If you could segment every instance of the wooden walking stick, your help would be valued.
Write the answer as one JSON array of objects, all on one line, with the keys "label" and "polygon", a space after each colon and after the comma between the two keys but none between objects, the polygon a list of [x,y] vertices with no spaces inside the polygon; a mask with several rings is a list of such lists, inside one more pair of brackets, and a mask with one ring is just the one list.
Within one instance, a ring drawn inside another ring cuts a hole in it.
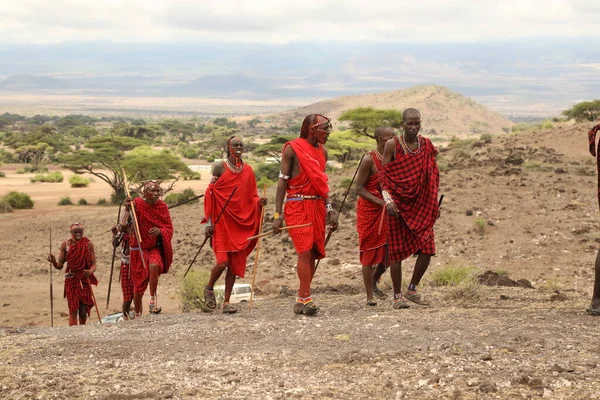
[{"label": "wooden walking stick", "polygon": [[[134,232],[136,239],[138,243],[140,256],[144,270],[148,270],[143,254],[142,247],[142,242],[141,235],[139,229],[138,221],[135,209],[133,198],[130,204],[131,206],[131,214],[133,222]],[[124,183],[124,187],[125,193],[127,197],[131,198],[131,195],[129,189],[126,173],[124,168],[122,168],[123,179]],[[131,268],[129,271],[131,272]]]},{"label": "wooden walking stick", "polygon": [[[260,249],[261,237],[259,237],[257,241],[256,248],[255,262],[254,265],[252,282],[251,287],[251,294],[248,306],[249,310],[251,310],[253,304],[254,294],[254,288],[257,271]],[[258,232],[262,231],[263,224],[265,211],[266,207],[262,205],[261,216]],[[263,189],[263,198],[267,197],[266,196],[266,184],[264,184]]]},{"label": "wooden walking stick", "polygon": [[[49,266],[50,290],[50,294],[51,318],[51,327],[53,327],[53,278],[52,269],[53,267],[51,263]],[[51,228],[50,226],[49,241],[49,245],[50,255],[52,252],[52,233]]]},{"label": "wooden walking stick", "polygon": [[[107,301],[106,306],[107,310],[109,308],[109,304],[111,291],[111,286],[113,278],[114,265],[117,246],[113,246],[113,249],[110,273],[108,288]],[[122,203],[119,203],[119,206],[117,220],[116,225],[118,225],[120,221]]]},{"label": "wooden walking stick", "polygon": [[[366,154],[363,154],[356,169],[351,181],[346,191],[345,195],[341,204],[338,211],[338,218],[345,204],[345,202],[350,191],[359,169]],[[330,229],[326,238],[324,247],[326,247],[332,235],[333,231]],[[313,276],[317,269],[319,265],[320,261],[320,259],[318,259],[314,269]]]},{"label": "wooden walking stick", "polygon": [[[280,231],[291,230],[296,228],[300,228],[310,226],[313,224],[311,223],[306,223],[308,224],[304,224],[289,226],[280,227],[279,229]],[[248,238],[246,239],[249,240],[260,239],[260,238],[268,236],[274,234],[274,230],[270,230],[261,234],[255,235]]]},{"label": "wooden walking stick", "polygon": [[[206,243],[210,237],[206,237],[204,241],[197,252],[184,274],[184,278],[186,277],[196,259],[200,253]],[[213,225],[213,229],[215,227],[217,223],[220,219],[227,206],[233,195],[237,189],[237,185],[233,190],[222,209],[220,213],[215,221]]]},{"label": "wooden walking stick", "polygon": [[89,277],[87,278],[87,282],[90,288],[90,290],[95,307],[97,314],[98,319],[100,324],[102,323],[101,320],[97,303],[95,295],[90,282]]}]

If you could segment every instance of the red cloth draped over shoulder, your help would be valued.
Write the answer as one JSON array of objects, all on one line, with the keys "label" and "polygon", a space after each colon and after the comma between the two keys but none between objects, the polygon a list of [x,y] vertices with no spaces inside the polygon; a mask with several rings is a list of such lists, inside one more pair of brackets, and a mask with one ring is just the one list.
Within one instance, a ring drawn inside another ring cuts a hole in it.
[{"label": "red cloth draped over shoulder", "polygon": [[[74,275],[77,280],[85,281],[84,276],[84,270],[89,269],[91,265],[91,259],[90,242],[87,237],[83,237],[77,242],[68,239],[66,257],[67,267],[66,272]],[[98,283],[97,279],[94,274],[90,274],[89,279],[91,284],[97,285]]]},{"label": "red cloth draped over shoulder", "polygon": [[[373,250],[386,244],[387,228],[387,223],[385,219],[382,228],[381,233],[379,233],[379,222],[382,211],[382,206],[378,205],[360,197],[357,202],[357,230],[359,237],[359,246],[361,253],[369,250]],[[379,177],[382,166],[381,162],[377,157],[374,151],[369,153],[374,162],[377,172],[369,177],[365,189],[374,196],[382,200],[382,197],[379,182]]]},{"label": "red cloth draped over shoulder", "polygon": [[[212,246],[218,261],[226,259],[217,253],[232,253],[243,252],[244,256],[238,260],[241,265],[228,265],[232,272],[243,278],[246,264],[245,260],[255,247],[257,240],[247,241],[248,237],[256,235],[260,226],[261,208],[257,191],[256,179],[252,168],[245,163],[242,172],[234,173],[225,165],[225,171],[215,182],[210,184],[206,190],[204,200],[204,218],[200,223],[206,223],[209,217],[214,226],[212,241]],[[216,220],[223,209],[227,200],[237,185],[237,188],[217,224],[214,225]]]},{"label": "red cloth draped over shoulder", "polygon": [[[160,251],[163,265],[162,273],[167,273],[172,263],[173,259],[172,241],[173,233],[173,226],[167,204],[163,200],[158,200],[153,204],[149,204],[141,198],[134,198],[134,204],[142,243],[141,246],[142,250],[149,250],[158,247]],[[154,227],[158,227],[161,233],[160,246],[158,236],[153,236],[149,234],[149,230]],[[136,237],[133,233],[130,237],[130,247],[138,247]]]},{"label": "red cloth draped over shoulder", "polygon": [[[431,142],[426,138],[419,136],[421,146],[419,151],[405,153],[400,143],[400,139],[395,136],[396,146],[395,159],[383,166],[380,176],[380,180],[382,189],[388,191],[395,201],[402,219],[388,217],[389,228],[388,233],[388,244],[392,261],[398,261],[398,258],[405,258],[422,249],[424,244],[433,236],[433,228],[439,213],[439,208],[437,199],[439,186],[439,171],[435,159],[438,152]],[[400,237],[407,234],[401,226],[403,221],[409,232],[409,237]]]},{"label": "red cloth draped over shoulder", "polygon": [[302,138],[298,138],[285,144],[283,149],[284,153],[288,145],[292,147],[300,165],[300,174],[288,180],[287,193],[288,197],[295,195],[318,196],[324,198],[315,200],[287,201],[284,210],[285,224],[289,226],[311,223],[313,225],[288,231],[298,254],[313,249],[317,251],[316,260],[325,257],[325,224],[326,216],[324,200],[329,195],[328,177],[325,172],[326,162],[324,147],[320,144],[316,147],[312,146],[308,141]]}]

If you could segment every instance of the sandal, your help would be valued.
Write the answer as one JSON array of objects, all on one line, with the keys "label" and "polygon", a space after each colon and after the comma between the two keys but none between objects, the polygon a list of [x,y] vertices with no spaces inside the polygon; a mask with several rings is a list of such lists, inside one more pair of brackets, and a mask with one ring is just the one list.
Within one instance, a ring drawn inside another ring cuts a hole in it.
[{"label": "sandal", "polygon": [[414,303],[423,306],[427,306],[431,304],[421,299],[421,295],[416,291],[412,291],[408,290],[404,293],[404,298]]},{"label": "sandal", "polygon": [[407,301],[404,297],[399,297],[401,298],[394,299],[393,304],[393,308],[396,309],[405,309],[410,307]]},{"label": "sandal", "polygon": [[369,299],[366,304],[369,306],[377,306],[377,301],[373,299]]},{"label": "sandal", "polygon": [[238,308],[236,306],[229,303],[224,303],[222,308],[222,312],[225,314],[233,314],[237,312],[238,310]]},{"label": "sandal", "polygon": [[305,304],[300,302],[296,302],[293,307],[293,310],[294,314],[298,314],[299,315],[303,314],[305,308]]},{"label": "sandal", "polygon": [[312,316],[316,315],[319,311],[320,310],[319,306],[318,306],[311,301],[307,303],[304,306],[303,314],[308,316]]},{"label": "sandal", "polygon": [[374,287],[373,285],[372,291],[374,296],[381,300],[385,300],[387,297],[387,296],[380,288],[375,285]]},{"label": "sandal", "polygon": [[589,315],[594,316],[600,316],[600,308],[589,308],[585,310]]},{"label": "sandal", "polygon": [[159,307],[154,303],[150,303],[149,306],[149,313],[156,314],[157,314],[161,313],[162,309],[163,308]]},{"label": "sandal", "polygon": [[204,294],[205,304],[207,309],[212,310],[216,309],[217,303],[216,305],[216,300],[214,292],[214,290],[209,290],[207,285],[204,288]]}]

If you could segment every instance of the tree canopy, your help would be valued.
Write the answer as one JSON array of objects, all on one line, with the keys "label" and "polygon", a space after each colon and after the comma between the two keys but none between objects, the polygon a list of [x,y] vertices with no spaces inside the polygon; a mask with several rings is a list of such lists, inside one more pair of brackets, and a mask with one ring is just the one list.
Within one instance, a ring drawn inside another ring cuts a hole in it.
[{"label": "tree canopy", "polygon": [[371,107],[365,108],[358,108],[346,111],[339,119],[341,121],[350,121],[350,128],[353,132],[370,137],[372,137],[376,128],[382,126],[390,126],[394,128],[400,128],[402,121],[402,114],[400,111],[389,109],[375,109]]},{"label": "tree canopy", "polygon": [[584,121],[595,121],[600,119],[600,100],[594,100],[592,101],[587,101],[576,104],[569,109],[564,111],[563,114],[569,118],[574,119],[579,122]]}]

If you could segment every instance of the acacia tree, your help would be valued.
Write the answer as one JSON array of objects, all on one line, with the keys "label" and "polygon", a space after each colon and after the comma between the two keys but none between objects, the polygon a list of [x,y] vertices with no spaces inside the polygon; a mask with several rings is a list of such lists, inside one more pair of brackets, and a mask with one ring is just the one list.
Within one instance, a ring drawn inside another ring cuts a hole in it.
[{"label": "acacia tree", "polygon": [[280,163],[282,150],[284,144],[289,141],[296,138],[292,136],[275,136],[268,142],[261,145],[257,147],[253,150],[253,154],[260,156],[269,156],[275,158],[279,164]]},{"label": "acacia tree", "polygon": [[15,153],[18,157],[20,161],[31,165],[31,172],[39,171],[45,164],[49,162],[50,158],[49,156],[52,151],[52,147],[46,143],[42,142],[34,145],[28,145],[22,146],[16,149]]},{"label": "acacia tree", "polygon": [[354,133],[374,138],[373,134],[376,128],[382,126],[390,126],[394,128],[400,128],[402,123],[402,113],[396,110],[388,109],[375,109],[371,107],[365,108],[358,108],[346,111],[339,119],[339,121],[350,121],[350,128]]},{"label": "acacia tree", "polygon": [[600,100],[593,100],[579,103],[575,105],[569,109],[564,111],[563,114],[569,118],[574,119],[578,122],[585,121],[595,121],[600,119]]},{"label": "acacia tree", "polygon": [[336,157],[338,161],[343,163],[352,159],[360,158],[359,155],[374,148],[375,144],[374,140],[369,137],[363,136],[357,137],[355,132],[350,131],[335,131],[330,134],[327,144],[328,152],[330,157]]}]

